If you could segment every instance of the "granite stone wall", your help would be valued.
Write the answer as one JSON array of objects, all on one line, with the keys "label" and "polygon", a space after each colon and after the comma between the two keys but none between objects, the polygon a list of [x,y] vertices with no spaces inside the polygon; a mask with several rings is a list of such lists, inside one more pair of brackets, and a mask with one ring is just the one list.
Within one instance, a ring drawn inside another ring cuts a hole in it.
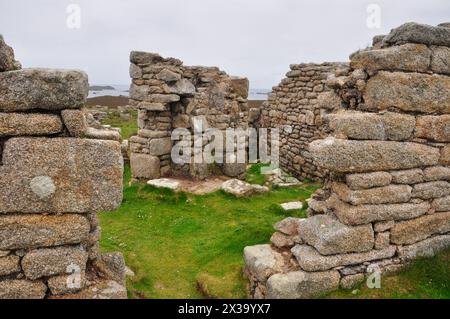
[{"label": "granite stone wall", "polygon": [[88,94],[88,79],[85,72],[74,70],[40,69],[21,69],[20,63],[14,60],[14,53],[0,35],[0,245],[0,299],[28,298],[127,298],[124,282],[125,265],[121,254],[100,254],[98,242],[100,231],[96,212],[112,210],[121,204],[123,164],[119,142],[101,139],[102,131],[88,127],[82,108]]},{"label": "granite stone wall", "polygon": [[246,247],[244,251],[245,272],[250,282],[250,295],[254,298],[309,298],[341,287],[348,289],[377,273],[384,275],[401,270],[413,260],[420,257],[430,257],[450,246],[450,28],[443,25],[437,27],[407,22],[387,35],[374,38],[374,46],[350,55],[350,69],[329,78],[327,82],[330,91],[324,95],[331,105],[337,105],[336,111],[325,118],[333,134],[328,137],[311,143],[308,150],[316,164],[331,173],[323,188],[309,199],[308,219],[288,218],[275,225],[276,232],[271,239],[271,244]]},{"label": "granite stone wall", "polygon": [[317,167],[308,149],[309,142],[328,136],[329,130],[324,120],[324,116],[334,110],[336,104],[321,103],[320,95],[328,90],[325,84],[328,76],[336,71],[341,72],[348,70],[348,65],[344,63],[325,63],[319,64],[307,63],[305,64],[294,64],[290,66],[290,70],[278,86],[274,87],[268,99],[263,105],[259,122],[260,127],[269,128],[278,128],[280,133],[280,167],[287,172],[300,179],[309,178],[322,180],[327,175],[327,170]]},{"label": "granite stone wall", "polygon": [[[236,128],[247,129],[250,123],[258,119],[258,109],[249,109],[247,101],[249,85],[248,80],[244,78],[231,77],[224,72],[215,67],[185,66],[180,60],[172,58],[164,58],[157,54],[142,52],[131,52],[130,59],[131,63],[130,74],[132,81],[130,92],[130,104],[139,110],[138,118],[139,134],[130,139],[131,157],[131,164],[133,177],[151,179],[172,175],[189,176],[199,178],[204,178],[214,173],[214,169],[220,169],[223,174],[231,176],[238,176],[245,172],[245,165],[222,164],[214,165],[193,162],[182,164],[173,163],[171,156],[172,147],[178,143],[184,143],[171,140],[172,131],[176,129],[187,129],[192,136],[191,140],[184,142],[192,146],[197,145],[194,140],[194,133],[205,133],[208,129],[213,128],[223,131],[229,128]],[[207,144],[208,140],[204,139],[200,144],[200,149]],[[193,146],[192,158],[195,150]]]}]

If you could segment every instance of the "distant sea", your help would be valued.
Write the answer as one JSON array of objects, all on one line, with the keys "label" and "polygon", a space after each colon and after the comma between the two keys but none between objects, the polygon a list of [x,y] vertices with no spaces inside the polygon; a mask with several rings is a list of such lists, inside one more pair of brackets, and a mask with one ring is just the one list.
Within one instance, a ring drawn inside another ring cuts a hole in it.
[{"label": "distant sea", "polygon": [[[105,96],[122,96],[129,97],[129,85],[100,84],[98,86],[97,84],[93,86],[104,87],[108,86],[114,88],[114,90],[110,89],[92,90],[89,91],[89,98]],[[270,89],[258,89],[250,88],[248,100],[266,100],[268,97],[268,93],[270,93]]]}]

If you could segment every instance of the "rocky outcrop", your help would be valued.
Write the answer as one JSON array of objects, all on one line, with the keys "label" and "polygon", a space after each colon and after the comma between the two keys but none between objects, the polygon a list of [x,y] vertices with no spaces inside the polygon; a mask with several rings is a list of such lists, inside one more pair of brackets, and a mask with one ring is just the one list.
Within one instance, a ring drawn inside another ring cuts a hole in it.
[{"label": "rocky outcrop", "polygon": [[[308,218],[301,220],[289,218],[275,225],[276,233],[271,237],[272,245],[265,248],[265,255],[275,253],[284,256],[284,264],[273,267],[267,265],[265,272],[269,278],[257,278],[246,262],[246,272],[250,281],[250,295],[254,298],[309,298],[339,287],[348,289],[361,282],[375,268],[385,274],[400,270],[409,262],[420,257],[430,257],[450,246],[450,150],[448,134],[448,114],[450,110],[450,79],[447,67],[450,60],[450,29],[409,23],[394,30],[386,37],[375,39],[375,47],[350,55],[350,69],[345,72],[339,71],[328,78],[329,91],[318,97],[339,106],[324,117],[331,136],[311,142],[309,150],[315,165],[330,172],[324,187],[309,199]],[[254,264],[258,263],[259,256],[255,256]]]},{"label": "rocky outcrop", "polygon": [[21,70],[12,53],[0,36],[0,190],[0,294],[0,298],[72,298],[93,296],[82,293],[93,288],[108,279],[119,287],[120,293],[108,296],[127,298],[123,282],[116,283],[117,277],[100,269],[106,262],[99,253],[98,244],[100,230],[95,212],[115,209],[121,204],[123,167],[120,145],[117,141],[94,139],[88,135],[85,115],[82,110],[88,91],[88,81],[85,72],[68,70],[34,69]]}]

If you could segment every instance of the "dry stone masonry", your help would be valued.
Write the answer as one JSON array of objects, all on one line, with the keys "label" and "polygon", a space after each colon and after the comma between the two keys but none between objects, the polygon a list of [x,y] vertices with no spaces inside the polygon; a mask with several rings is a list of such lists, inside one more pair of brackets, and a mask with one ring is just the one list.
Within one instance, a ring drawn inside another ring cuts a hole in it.
[{"label": "dry stone masonry", "polygon": [[344,63],[329,63],[317,64],[308,63],[290,65],[290,70],[278,86],[274,87],[268,101],[264,102],[261,112],[260,126],[266,128],[278,128],[280,133],[280,165],[284,170],[301,179],[307,178],[322,179],[326,176],[327,171],[320,168],[314,163],[308,148],[309,142],[329,136],[328,129],[323,120],[325,115],[340,107],[339,103],[321,103],[319,97],[321,93],[328,90],[325,84],[328,76],[336,71],[345,72],[349,67]]},{"label": "dry stone masonry", "polygon": [[255,298],[309,298],[341,287],[349,288],[363,281],[368,274],[374,271],[384,274],[398,271],[415,258],[432,256],[450,245],[450,28],[442,26],[435,27],[413,23],[407,23],[392,31],[389,35],[375,38],[373,47],[351,54],[349,70],[330,77],[327,82],[330,90],[321,97],[332,105],[338,105],[335,112],[325,117],[333,133],[330,137],[312,142],[309,151],[316,164],[330,172],[330,180],[309,200],[308,219],[288,218],[275,225],[276,233],[271,237],[272,244],[246,247],[244,252],[245,272],[250,281],[250,295]]},{"label": "dry stone masonry", "polygon": [[[247,129],[250,123],[256,121],[259,116],[258,109],[249,109],[247,102],[249,84],[247,79],[232,77],[215,67],[196,67],[184,66],[180,60],[172,58],[164,58],[157,54],[142,52],[131,52],[130,59],[131,63],[130,74],[132,81],[130,92],[130,104],[138,108],[138,122],[139,130],[138,135],[130,138],[131,158],[130,158],[133,177],[140,178],[154,179],[171,175],[177,175],[204,178],[212,174],[214,167],[205,163],[197,163],[177,164],[172,162],[171,157],[172,146],[187,141],[172,141],[171,136],[172,131],[177,128],[186,129],[193,135],[197,133],[205,133],[210,127],[224,131],[228,128],[238,128]],[[245,172],[246,165],[230,163],[228,164],[218,164],[218,168],[226,175],[235,177]],[[199,144],[193,138],[187,143],[193,146]],[[200,144],[199,151],[208,141],[204,139]]]},{"label": "dry stone masonry", "polygon": [[124,267],[123,256],[114,253],[115,259],[100,254],[98,243],[100,232],[96,212],[114,209],[121,204],[123,164],[119,142],[94,138],[91,133],[101,130],[89,131],[82,109],[88,94],[88,79],[84,72],[72,70],[32,69],[21,69],[20,63],[14,60],[14,53],[0,35],[0,242],[0,299],[9,298],[126,298],[123,275]]}]

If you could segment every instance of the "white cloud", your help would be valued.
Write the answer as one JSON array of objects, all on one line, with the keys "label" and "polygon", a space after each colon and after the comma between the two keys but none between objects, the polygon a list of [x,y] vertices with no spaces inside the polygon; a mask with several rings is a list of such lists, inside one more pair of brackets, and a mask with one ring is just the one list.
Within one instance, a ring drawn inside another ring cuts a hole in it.
[{"label": "white cloud", "polygon": [[[72,68],[81,68],[89,73],[91,83],[128,84],[128,58],[130,50],[145,50],[179,58],[189,65],[216,65],[231,74],[248,76],[253,88],[269,88],[277,83],[287,71],[289,63],[332,61],[345,61],[352,52],[369,44],[373,35],[388,32],[392,28],[408,21],[415,21],[435,25],[448,19],[450,11],[449,0],[381,0],[377,1],[345,0],[176,0],[129,0],[0,0],[0,32],[15,49],[18,59],[27,67],[38,66]],[[66,6],[75,2],[81,6],[82,24],[81,30],[66,28]],[[381,29],[368,29],[366,25],[366,8],[371,2],[381,6]]]}]

